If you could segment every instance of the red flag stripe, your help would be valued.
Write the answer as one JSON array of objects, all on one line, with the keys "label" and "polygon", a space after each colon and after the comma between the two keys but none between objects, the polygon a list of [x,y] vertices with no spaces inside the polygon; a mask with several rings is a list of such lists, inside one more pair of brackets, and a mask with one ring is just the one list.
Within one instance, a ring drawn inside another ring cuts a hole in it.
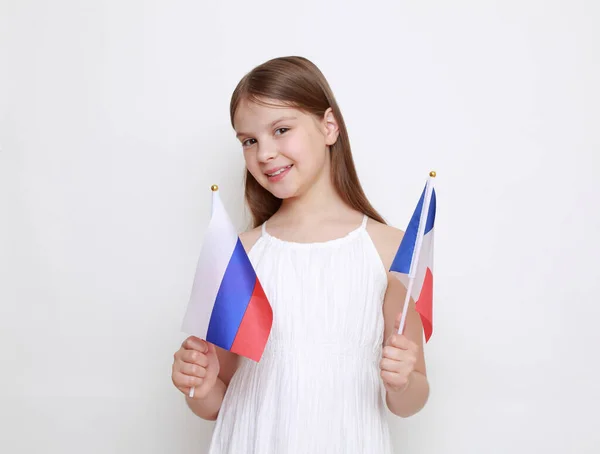
[{"label": "red flag stripe", "polygon": [[427,267],[423,284],[419,298],[415,305],[417,311],[420,315],[424,330],[426,343],[432,335],[433,321],[433,308],[432,304],[433,300],[433,275],[430,268]]},{"label": "red flag stripe", "polygon": [[231,351],[251,359],[258,362],[260,359],[269,336],[273,316],[272,309],[261,285],[257,278],[256,283],[245,313],[240,324],[238,331],[231,347]]}]

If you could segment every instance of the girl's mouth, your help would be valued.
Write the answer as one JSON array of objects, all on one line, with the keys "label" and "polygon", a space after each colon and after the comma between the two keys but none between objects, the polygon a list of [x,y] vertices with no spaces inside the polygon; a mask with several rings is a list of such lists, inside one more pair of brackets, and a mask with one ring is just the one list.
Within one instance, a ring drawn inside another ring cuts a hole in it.
[{"label": "girl's mouth", "polygon": [[289,171],[293,165],[293,164],[280,168],[276,171],[271,173],[266,174],[269,180],[272,181],[278,181],[282,179]]}]

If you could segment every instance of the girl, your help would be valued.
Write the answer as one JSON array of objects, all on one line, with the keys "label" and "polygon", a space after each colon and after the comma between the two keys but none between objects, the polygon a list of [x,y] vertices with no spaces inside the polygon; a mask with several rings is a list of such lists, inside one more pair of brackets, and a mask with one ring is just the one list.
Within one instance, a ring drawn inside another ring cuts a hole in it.
[{"label": "girl", "polygon": [[[245,196],[254,220],[254,229],[240,235],[274,311],[273,327],[261,361],[256,364],[195,337],[189,337],[175,354],[171,380],[185,396],[191,411],[202,418],[216,422],[209,454],[238,453],[275,454],[298,453],[392,453],[385,408],[402,418],[415,414],[425,405],[429,391],[422,348],[422,325],[414,307],[409,307],[404,335],[396,334],[405,293],[402,283],[387,273],[404,233],[387,225],[365,197],[356,173],[344,120],[327,81],[316,66],[300,56],[274,59],[255,68],[240,81],[233,94],[230,107],[232,125],[243,148],[246,167]],[[197,387],[193,398],[187,397],[192,386]]]}]

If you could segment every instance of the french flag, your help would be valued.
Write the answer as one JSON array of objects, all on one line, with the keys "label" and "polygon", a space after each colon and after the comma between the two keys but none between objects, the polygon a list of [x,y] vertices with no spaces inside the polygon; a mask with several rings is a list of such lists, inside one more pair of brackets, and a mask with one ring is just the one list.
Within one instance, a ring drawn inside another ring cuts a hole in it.
[{"label": "french flag", "polygon": [[408,302],[410,296],[416,302],[415,306],[416,310],[420,315],[424,330],[426,343],[430,338],[433,330],[433,261],[434,239],[434,227],[436,211],[436,194],[432,183],[436,173],[432,171],[407,228],[392,264],[390,270],[408,289],[399,331],[401,334],[404,324]]},{"label": "french flag", "polygon": [[220,199],[217,186],[212,186],[212,215],[205,236],[198,261],[190,298],[183,322],[182,331],[210,342],[222,348],[258,362],[262,355],[271,330],[273,315],[271,306],[265,294],[254,269],[244,249],[237,233]]}]

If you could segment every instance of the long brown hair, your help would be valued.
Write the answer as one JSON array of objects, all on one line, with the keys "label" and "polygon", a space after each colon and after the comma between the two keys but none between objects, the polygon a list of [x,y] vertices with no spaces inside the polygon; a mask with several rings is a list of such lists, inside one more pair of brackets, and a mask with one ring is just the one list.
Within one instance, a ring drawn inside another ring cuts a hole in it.
[{"label": "long brown hair", "polygon": [[[233,92],[230,104],[231,123],[234,127],[234,115],[241,101],[246,100],[263,104],[268,100],[274,100],[314,115],[320,120],[330,106],[339,127],[339,134],[337,140],[331,147],[331,174],[333,185],[343,200],[351,207],[377,221],[385,223],[381,215],[372,207],[365,194],[359,181],[352,156],[349,138],[343,117],[330,87],[322,72],[310,61],[303,57],[291,56],[272,59],[256,67],[242,78]],[[245,183],[245,198],[252,215],[254,227],[259,226],[269,219],[281,206],[282,200],[278,198],[262,187],[250,173],[246,170]]]}]

